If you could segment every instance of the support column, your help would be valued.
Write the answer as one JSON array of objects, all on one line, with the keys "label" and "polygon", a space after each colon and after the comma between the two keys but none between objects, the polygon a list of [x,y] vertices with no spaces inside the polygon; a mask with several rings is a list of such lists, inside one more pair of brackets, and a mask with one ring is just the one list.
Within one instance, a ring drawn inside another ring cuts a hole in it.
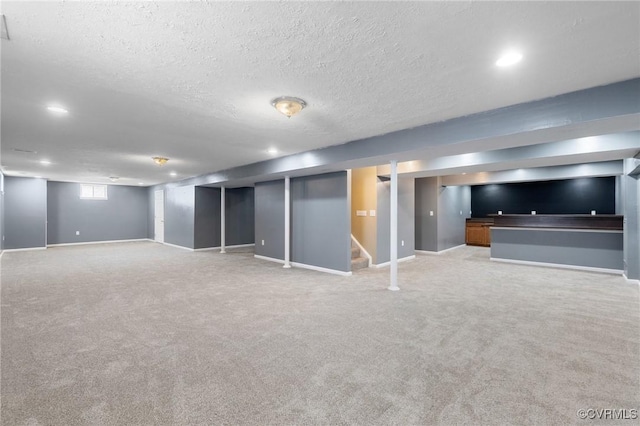
[{"label": "support column", "polygon": [[390,162],[391,167],[390,182],[390,285],[387,290],[395,291],[399,290],[397,277],[398,273],[398,256],[397,252],[398,248],[398,188],[397,163],[396,159]]},{"label": "support column", "polygon": [[283,268],[291,268],[290,261],[290,177],[286,175],[285,179],[284,208],[284,218],[285,222],[284,227],[284,263]]},{"label": "support column", "polygon": [[225,188],[223,185],[221,188],[221,244],[221,248],[220,253],[224,254],[226,252],[225,248],[226,240],[225,230],[226,226],[225,213],[226,208],[225,205]]}]

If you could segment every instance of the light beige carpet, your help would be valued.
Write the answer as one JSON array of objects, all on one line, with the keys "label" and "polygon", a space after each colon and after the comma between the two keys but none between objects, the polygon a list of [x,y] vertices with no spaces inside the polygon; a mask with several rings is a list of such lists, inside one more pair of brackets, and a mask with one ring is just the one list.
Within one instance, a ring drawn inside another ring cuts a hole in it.
[{"label": "light beige carpet", "polygon": [[353,277],[339,277],[301,269],[283,270],[280,265],[254,259],[251,253],[188,252],[148,242],[51,248],[45,251],[5,253],[1,262],[1,391],[2,425],[142,424],[306,424],[586,424],[575,415],[578,409],[638,409],[640,386],[640,308],[638,287],[617,276],[489,262],[487,248],[462,248],[440,256],[419,255],[415,261],[400,264],[400,292],[387,291],[388,269],[358,271]]}]

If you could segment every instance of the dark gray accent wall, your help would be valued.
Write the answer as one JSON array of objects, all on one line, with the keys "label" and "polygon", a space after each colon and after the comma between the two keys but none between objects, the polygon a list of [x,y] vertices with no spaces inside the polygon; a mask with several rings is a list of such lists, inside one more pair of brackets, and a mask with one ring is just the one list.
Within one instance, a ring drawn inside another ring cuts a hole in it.
[{"label": "dark gray accent wall", "polygon": [[284,180],[256,183],[255,188],[255,254],[276,259],[284,260]]},{"label": "dark gray accent wall", "polygon": [[465,234],[466,222],[466,218],[470,218],[471,200],[471,188],[468,186],[446,186],[438,185],[439,187],[437,222],[438,226],[438,246],[437,251],[445,250],[454,247],[465,244],[466,238]]},{"label": "dark gray accent wall", "polygon": [[291,179],[291,261],[346,272],[351,271],[350,240],[351,227],[350,204],[348,194],[349,186],[346,171]]},{"label": "dark gray accent wall", "polygon": [[255,243],[255,217],[254,188],[250,187],[226,189],[225,196],[225,230],[226,246],[249,244]]},{"label": "dark gray accent wall", "polygon": [[[411,178],[400,178],[398,181],[398,259],[414,255],[415,247],[415,179]],[[380,264],[390,261],[390,180],[379,177],[377,185],[377,246],[375,264]],[[401,244],[404,240],[404,246]]]},{"label": "dark gray accent wall", "polygon": [[221,190],[218,188],[204,187],[195,187],[195,209],[194,248],[200,248],[219,247],[221,244]]},{"label": "dark gray accent wall", "polygon": [[5,240],[4,249],[41,248],[46,246],[47,194],[47,187],[46,180],[34,178],[5,177]]},{"label": "dark gray accent wall", "polygon": [[599,214],[615,214],[616,208],[616,185],[614,176],[607,177],[593,177],[547,181],[482,185],[474,186],[471,191],[473,216],[481,218],[501,211],[505,214],[528,214],[532,211],[542,214],[589,214],[593,209]]},{"label": "dark gray accent wall", "polygon": [[624,227],[624,249],[623,262],[625,275],[629,279],[640,280],[640,184],[638,174],[633,174],[639,164],[636,159],[624,159],[624,168],[625,174],[621,176],[621,182],[623,201]]},{"label": "dark gray accent wall", "polygon": [[169,188],[165,191],[165,216],[164,239],[166,243],[172,244],[188,248],[194,248],[195,214],[195,186],[183,186],[185,187]]},{"label": "dark gray accent wall", "polygon": [[49,181],[47,185],[47,244],[56,244],[118,240],[139,239],[147,238],[147,217],[148,201],[146,189],[132,186],[109,185],[107,189],[107,200],[89,200],[80,198],[80,183],[73,183]]},{"label": "dark gray accent wall", "polygon": [[618,270],[623,270],[623,232],[583,230],[533,229],[515,228],[503,228],[491,227],[491,258],[526,261]]},{"label": "dark gray accent wall", "polygon": [[[439,186],[437,177],[431,177],[429,178],[421,178],[415,179],[415,249],[426,251],[438,251],[438,198]],[[434,215],[429,215],[431,211]]]}]

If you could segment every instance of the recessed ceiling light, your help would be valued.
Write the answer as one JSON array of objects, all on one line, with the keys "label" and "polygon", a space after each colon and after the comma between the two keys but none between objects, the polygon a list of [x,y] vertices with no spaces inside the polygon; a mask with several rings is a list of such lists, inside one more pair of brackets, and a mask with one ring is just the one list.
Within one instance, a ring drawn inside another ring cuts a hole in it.
[{"label": "recessed ceiling light", "polygon": [[144,183],[142,182],[138,182],[138,185],[144,185]]},{"label": "recessed ceiling light", "polygon": [[505,67],[513,65],[521,61],[524,55],[516,51],[508,51],[503,54],[496,62],[496,66],[501,67]]},{"label": "recessed ceiling light", "polygon": [[68,110],[60,106],[56,105],[49,105],[48,107],[47,105],[47,110],[54,113],[61,114],[67,114],[68,112]]},{"label": "recessed ceiling light", "polygon": [[117,176],[110,176],[109,179],[110,181],[115,182],[119,180],[119,177]]},{"label": "recessed ceiling light", "polygon": [[50,165],[51,163],[51,161],[47,160],[41,160],[40,163],[44,165]]},{"label": "recessed ceiling light", "polygon": [[174,177],[178,175],[177,174],[176,172],[170,172],[170,176]]},{"label": "recessed ceiling light", "polygon": [[277,148],[273,147],[272,147],[267,150],[268,155],[269,154],[272,155],[276,155],[278,152]]}]

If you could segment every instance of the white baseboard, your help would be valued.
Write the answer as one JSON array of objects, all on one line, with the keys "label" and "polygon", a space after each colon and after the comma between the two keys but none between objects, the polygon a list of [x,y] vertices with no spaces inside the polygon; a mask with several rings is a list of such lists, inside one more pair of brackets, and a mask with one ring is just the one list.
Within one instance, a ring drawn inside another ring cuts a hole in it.
[{"label": "white baseboard", "polygon": [[255,243],[249,243],[251,244],[247,244],[233,245],[227,246],[224,248],[228,249],[239,248],[254,247],[255,245]]},{"label": "white baseboard", "polygon": [[67,246],[86,245],[99,244],[122,243],[132,242],[149,241],[154,241],[147,238],[137,239],[115,240],[96,241],[84,242],[68,243],[52,244],[48,244],[47,247],[56,247]]},{"label": "white baseboard", "polygon": [[4,248],[3,253],[7,252],[17,252],[30,251],[41,250],[45,250],[48,248],[46,247],[31,247],[33,248],[29,248],[11,249],[5,249]]},{"label": "white baseboard", "polygon": [[295,262],[291,262],[291,266],[306,269],[327,273],[336,275],[345,276],[351,276],[353,272],[349,271],[342,271],[311,265]]},{"label": "white baseboard", "polygon": [[[253,244],[245,244],[237,245],[225,246],[225,249],[243,248],[248,247],[252,247],[256,245],[252,243]],[[220,250],[222,246],[219,246],[215,247],[210,247],[194,249],[192,250],[196,252],[203,251]]]},{"label": "white baseboard", "polygon": [[285,263],[283,259],[272,258],[270,257],[259,255],[254,254],[254,258],[267,261],[283,264]]},{"label": "white baseboard", "polygon": [[416,253],[426,254],[433,255],[440,255],[450,251],[458,249],[466,246],[466,244],[462,244],[457,246],[451,247],[447,249],[439,251],[433,251],[419,250],[415,250]]},{"label": "white baseboard", "polygon": [[[391,261],[387,261],[380,264],[376,264],[372,265],[372,267],[379,268],[390,266]],[[398,259],[398,263],[403,262],[415,259],[416,257],[415,255],[411,255],[406,257]]]},{"label": "white baseboard", "polygon": [[[326,268],[295,262],[290,262],[291,266],[304,269],[308,269],[317,271],[327,273],[344,276],[351,276],[353,272],[349,271],[347,272]],[[260,255],[254,255],[254,258],[262,260],[269,261],[281,264],[285,264],[284,260],[280,259],[273,258]]]},{"label": "white baseboard", "polygon": [[576,265],[559,264],[542,262],[528,261],[508,259],[499,258],[495,258],[491,257],[490,260],[493,261],[506,263],[519,264],[533,266],[538,266],[556,268],[577,270],[603,273],[619,275],[623,275],[623,271],[621,270],[603,268],[582,266]]},{"label": "white baseboard", "polygon": [[638,279],[629,279],[624,273],[622,274],[625,279],[628,283],[633,284],[640,285],[640,280]]},{"label": "white baseboard", "polygon": [[161,243],[164,245],[166,245],[172,247],[181,249],[193,252],[194,250],[194,249],[182,246],[169,243],[165,242]]},{"label": "white baseboard", "polygon": [[219,246],[217,247],[209,247],[203,248],[193,249],[191,250],[195,252],[208,251],[215,250],[219,250],[222,248]]},{"label": "white baseboard", "polygon": [[351,235],[351,239],[358,247],[368,260],[368,267],[372,267],[373,263],[373,261],[372,257],[368,252],[352,234]]}]

